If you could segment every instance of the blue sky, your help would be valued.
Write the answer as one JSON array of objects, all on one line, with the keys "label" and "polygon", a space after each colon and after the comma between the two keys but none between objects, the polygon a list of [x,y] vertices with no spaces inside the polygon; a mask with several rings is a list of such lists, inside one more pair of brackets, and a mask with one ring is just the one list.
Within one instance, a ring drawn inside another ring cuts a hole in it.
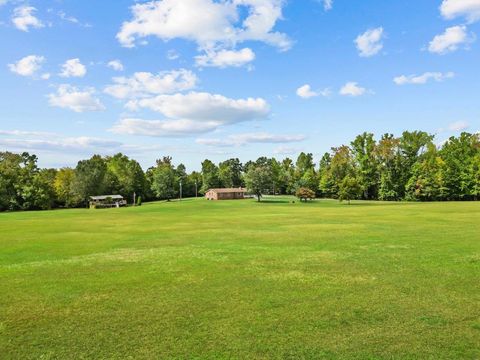
[{"label": "blue sky", "polygon": [[331,147],[347,143],[363,131],[400,134],[405,130],[423,130],[437,134],[437,142],[463,131],[480,131],[480,51],[477,37],[480,32],[480,0],[332,1],[310,0],[161,0],[157,1],[105,0],[94,2],[67,0],[0,0],[0,150],[28,151],[38,155],[42,166],[74,166],[78,160],[96,153],[106,155],[121,151],[138,160],[145,168],[164,155],[173,156],[175,163],[185,163],[190,170],[198,169],[203,158],[219,161],[233,156],[245,161],[261,156],[294,157],[301,151],[313,152],[317,159]]}]

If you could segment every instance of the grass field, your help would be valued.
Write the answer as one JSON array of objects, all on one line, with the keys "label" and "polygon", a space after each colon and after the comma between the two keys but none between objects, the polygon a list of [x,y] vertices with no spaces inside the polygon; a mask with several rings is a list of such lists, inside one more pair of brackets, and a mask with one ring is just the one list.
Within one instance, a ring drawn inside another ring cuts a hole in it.
[{"label": "grass field", "polygon": [[327,200],[305,204],[281,198],[258,204],[254,200],[218,202],[199,200],[146,204],[142,207],[106,210],[68,210],[0,214],[0,359],[73,359],[96,358],[109,359],[198,358],[385,359],[480,359],[480,203],[355,203],[350,206]]}]

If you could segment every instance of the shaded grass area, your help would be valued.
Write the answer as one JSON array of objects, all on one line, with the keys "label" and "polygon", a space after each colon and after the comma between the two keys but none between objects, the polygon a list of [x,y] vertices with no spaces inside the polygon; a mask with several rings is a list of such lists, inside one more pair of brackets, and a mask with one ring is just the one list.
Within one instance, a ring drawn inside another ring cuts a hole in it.
[{"label": "shaded grass area", "polygon": [[12,359],[151,358],[230,358],[425,359],[480,358],[480,203],[393,203],[357,202],[352,207],[332,201],[293,204],[289,198],[269,198],[267,203],[257,203],[253,200],[216,202],[197,200],[149,204],[136,208],[101,210],[70,210],[0,214],[0,358]]}]

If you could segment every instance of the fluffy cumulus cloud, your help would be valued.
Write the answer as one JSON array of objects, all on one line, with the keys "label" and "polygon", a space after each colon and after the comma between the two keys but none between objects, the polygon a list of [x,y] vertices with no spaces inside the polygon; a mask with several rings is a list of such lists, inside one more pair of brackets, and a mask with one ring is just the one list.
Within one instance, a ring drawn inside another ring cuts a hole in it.
[{"label": "fluffy cumulus cloud", "polygon": [[464,17],[470,22],[474,22],[480,19],[480,0],[443,0],[443,1],[440,7],[441,14],[447,19],[452,19],[458,17]]},{"label": "fluffy cumulus cloud", "polygon": [[327,88],[320,91],[314,91],[309,84],[305,84],[297,89],[296,92],[297,96],[298,96],[304,99],[307,99],[315,97],[322,96],[327,97],[331,95],[331,91]]},{"label": "fluffy cumulus cloud", "polygon": [[231,135],[224,139],[211,139],[201,138],[196,140],[197,143],[203,145],[221,147],[239,146],[243,146],[248,144],[269,143],[273,144],[288,143],[299,142],[304,140],[307,138],[303,135],[279,135],[267,133],[248,133],[244,134],[239,134]]},{"label": "fluffy cumulus cloud", "polygon": [[16,28],[22,31],[28,32],[32,28],[41,28],[45,26],[41,20],[40,20],[34,15],[37,9],[31,6],[25,6],[21,6],[14,9],[12,17],[12,22]]},{"label": "fluffy cumulus cloud", "polygon": [[255,53],[249,48],[245,48],[237,51],[235,50],[229,50],[223,49],[218,51],[212,50],[207,50],[204,55],[200,55],[195,58],[197,66],[206,67],[217,67],[221,68],[230,67],[240,67],[245,65],[251,62],[255,59]]},{"label": "fluffy cumulus cloud", "polygon": [[150,98],[129,101],[128,108],[132,110],[138,110],[142,108],[147,108],[163,115],[165,120],[123,119],[113,127],[112,131],[125,134],[157,136],[169,136],[188,135],[212,131],[222,126],[259,119],[264,119],[268,116],[270,111],[269,106],[265,100],[260,98],[232,99],[219,95],[207,93],[190,92],[186,94],[162,95]]},{"label": "fluffy cumulus cloud", "polygon": [[356,82],[347,82],[340,90],[340,95],[347,96],[356,97],[361,96],[367,93],[367,89],[362,87]]},{"label": "fluffy cumulus cloud", "polygon": [[19,60],[15,63],[7,65],[12,72],[22,76],[33,76],[41,69],[42,65],[45,61],[45,59],[43,56],[31,55],[23,58]]},{"label": "fluffy cumulus cloud", "polygon": [[459,26],[454,26],[446,29],[444,33],[436,36],[434,38],[429,44],[428,49],[431,53],[444,54],[458,50],[462,45],[466,46],[467,45],[474,41],[474,36],[469,34],[466,26],[463,25]]},{"label": "fluffy cumulus cloud", "polygon": [[116,71],[122,71],[124,70],[124,66],[120,60],[111,60],[113,61],[109,61],[107,65],[108,67]]},{"label": "fluffy cumulus cloud", "polygon": [[[240,56],[245,63],[244,56],[251,57],[252,54],[245,51],[233,51],[238,43],[246,41],[260,41],[271,45],[283,50],[288,50],[291,46],[291,42],[287,35],[274,30],[275,25],[282,17],[282,10],[285,0],[228,0],[219,2],[212,0],[157,0],[132,6],[132,20],[124,22],[117,36],[118,41],[125,47],[134,47],[137,40],[145,37],[154,36],[166,41],[176,38],[180,38],[196,42],[201,50],[208,50],[220,56],[219,61],[226,67],[226,61],[231,61],[236,67]],[[209,59],[209,52],[205,58],[201,58],[209,64],[216,64]],[[221,50],[232,50],[232,53],[222,53]],[[224,57],[228,59],[221,60]]]},{"label": "fluffy cumulus cloud", "polygon": [[381,26],[377,28],[368,30],[364,33],[360,35],[355,39],[355,43],[361,57],[369,57],[373,56],[377,54],[382,50],[383,46],[382,41],[384,37],[384,30]]},{"label": "fluffy cumulus cloud", "polygon": [[443,73],[439,72],[427,72],[421,75],[402,75],[394,78],[394,82],[398,85],[414,84],[419,85],[425,84],[431,80],[437,82],[441,82],[447,79],[453,78],[456,75],[452,72]]},{"label": "fluffy cumulus cloud", "polygon": [[269,113],[269,107],[266,101],[260,98],[233,99],[220,95],[201,92],[191,92],[187,94],[161,95],[156,97],[137,100],[134,100],[129,103],[129,109],[135,109],[146,108],[160,113],[169,118],[178,119],[190,119],[198,121],[215,121],[224,124],[236,123],[251,120],[255,118],[265,118]]},{"label": "fluffy cumulus cloud", "polygon": [[86,67],[80,62],[80,59],[76,58],[75,59],[71,59],[66,61],[62,66],[62,69],[60,74],[59,75],[66,78],[73,77],[83,77],[86,75],[87,71]]},{"label": "fluffy cumulus cloud", "polygon": [[98,98],[95,97],[95,89],[91,88],[87,88],[82,90],[70,85],[60,85],[58,88],[56,93],[52,93],[48,95],[49,102],[50,106],[64,108],[80,113],[86,112],[101,111],[105,110],[105,107]]},{"label": "fluffy cumulus cloud", "polygon": [[130,77],[117,77],[113,79],[114,84],[107,86],[104,91],[108,94],[116,98],[121,99],[145,97],[153,95],[169,94],[181,91],[191,90],[198,84],[198,78],[194,73],[188,70],[181,69],[171,71],[161,72],[156,75],[148,72],[139,72]]}]

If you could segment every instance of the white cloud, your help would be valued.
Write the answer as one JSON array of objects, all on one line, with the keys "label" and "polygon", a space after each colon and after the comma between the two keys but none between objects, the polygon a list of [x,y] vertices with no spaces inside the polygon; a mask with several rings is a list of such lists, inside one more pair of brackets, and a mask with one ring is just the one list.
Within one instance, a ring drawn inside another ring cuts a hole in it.
[{"label": "white cloud", "polygon": [[119,60],[113,60],[109,62],[108,62],[107,66],[111,68],[116,71],[123,71],[124,69],[124,67],[121,61]]},{"label": "white cloud", "polygon": [[187,94],[161,95],[156,97],[131,101],[128,108],[134,109],[147,108],[160,113],[169,118],[174,119],[188,119],[198,121],[214,121],[220,124],[228,124],[252,120],[256,118],[264,118],[268,116],[269,112],[269,106],[265,100],[260,98],[235,99],[231,99],[221,95],[199,92],[191,92]]},{"label": "white cloud", "polygon": [[181,136],[185,136],[208,132],[216,129],[220,125],[218,122],[212,121],[201,122],[190,120],[148,120],[133,118],[125,118],[127,119],[122,119],[110,129],[111,132],[119,134],[134,135],[158,137]]},{"label": "white cloud", "polygon": [[13,23],[16,28],[23,31],[28,32],[30,28],[41,28],[45,26],[38,18],[33,15],[37,10],[36,8],[29,6],[21,6],[14,9],[12,19],[11,19]]},{"label": "white cloud", "polygon": [[296,92],[297,96],[298,96],[304,99],[308,99],[314,97],[322,96],[327,97],[331,95],[331,91],[328,87],[320,91],[314,91],[312,90],[310,85],[309,84],[305,84],[297,89]]},{"label": "white cloud", "polygon": [[331,10],[333,7],[333,0],[323,0],[323,2],[324,10],[327,11]]},{"label": "white cloud", "polygon": [[269,105],[262,98],[232,99],[220,95],[192,92],[187,94],[161,95],[156,97],[130,101],[127,107],[133,110],[137,110],[141,108],[148,108],[161,114],[166,118],[162,120],[146,120],[133,118],[123,119],[111,129],[115,132],[124,134],[154,136],[175,136],[188,135],[212,131],[222,126],[259,119],[265,119],[269,114]]},{"label": "white cloud", "polygon": [[307,84],[304,85],[297,89],[296,94],[300,97],[306,99],[318,96],[319,95],[318,93],[311,90],[311,86]]},{"label": "white cloud", "polygon": [[340,95],[347,96],[357,97],[363,95],[367,93],[367,89],[360,86],[359,86],[357,82],[347,82],[340,90]]},{"label": "white cloud", "polygon": [[285,146],[282,146],[278,147],[274,150],[274,154],[279,155],[293,155],[299,152],[299,150],[295,148]]},{"label": "white cloud", "polygon": [[23,58],[16,62],[17,63],[9,64],[8,66],[11,72],[15,73],[22,76],[33,76],[41,69],[42,65],[45,61],[45,59],[43,56],[31,55]]},{"label": "white cloud", "polygon": [[461,16],[466,18],[470,22],[474,22],[480,19],[480,0],[443,0],[440,9],[442,15],[447,19],[452,19]]},{"label": "white cloud", "polygon": [[382,50],[383,46],[382,42],[384,35],[384,30],[381,26],[377,28],[368,30],[364,33],[360,35],[355,39],[355,43],[361,57],[369,57],[373,56],[377,54]]},{"label": "white cloud", "polygon": [[[124,22],[117,36],[118,41],[125,47],[134,47],[137,40],[151,36],[155,36],[165,41],[176,38],[180,38],[196,42],[201,50],[212,50],[235,49],[237,44],[246,41],[260,41],[271,45],[283,50],[288,50],[292,44],[287,35],[274,31],[275,24],[282,18],[282,10],[285,0],[231,0],[218,2],[213,0],[158,0],[131,6],[133,20]],[[241,21],[241,14],[247,14]]]},{"label": "white cloud", "polygon": [[83,23],[79,20],[73,16],[69,15],[67,15],[64,11],[60,11],[56,14],[60,17],[61,20],[75,24],[79,26],[87,28],[92,27],[91,25],[87,23]]},{"label": "white cloud", "polygon": [[243,146],[248,144],[267,143],[271,143],[275,144],[284,143],[300,142],[307,138],[303,135],[278,135],[266,133],[247,133],[245,134],[239,134],[231,135],[224,139],[197,139],[196,141],[198,144],[210,146],[222,147],[239,146]]},{"label": "white cloud", "polygon": [[462,25],[463,26],[454,26],[446,29],[444,33],[436,36],[434,38],[429,44],[428,50],[433,53],[444,54],[455,51],[463,44],[467,45],[474,41],[474,36],[468,34],[466,26]]},{"label": "white cloud", "polygon": [[86,75],[87,71],[86,67],[80,62],[80,59],[76,58],[75,59],[71,59],[66,61],[62,66],[62,70],[60,74],[59,75],[66,78],[73,77],[83,77]]},{"label": "white cloud", "polygon": [[179,58],[180,56],[180,55],[176,50],[172,49],[170,49],[167,53],[167,59],[171,60],[175,60]]},{"label": "white cloud", "polygon": [[98,98],[95,98],[95,90],[92,88],[88,88],[81,90],[75,87],[68,85],[60,85],[57,90],[57,92],[48,95],[50,106],[63,108],[72,110],[79,113],[94,111],[101,111],[105,110],[105,107]]},{"label": "white cloud", "polygon": [[468,129],[470,126],[468,122],[464,121],[458,121],[450,124],[449,123],[448,129],[455,132],[462,131]]},{"label": "white cloud", "polygon": [[114,84],[106,87],[104,92],[112,96],[121,99],[144,97],[151,95],[168,94],[180,91],[191,90],[197,85],[198,79],[194,73],[188,70],[182,69],[164,72],[161,72],[157,75],[147,72],[137,72],[131,77],[119,77],[113,78]]},{"label": "white cloud", "polygon": [[437,82],[441,82],[447,79],[453,78],[456,75],[452,72],[445,73],[437,72],[427,72],[421,75],[402,75],[394,78],[394,82],[398,85],[413,84],[426,84],[429,80],[433,80]]},{"label": "white cloud", "polygon": [[211,50],[207,50],[205,55],[200,55],[195,57],[197,66],[210,67],[217,67],[221,68],[230,67],[240,67],[247,64],[251,62],[255,59],[255,53],[249,48],[245,48],[237,51],[235,50],[227,50],[223,49],[219,51]]}]

